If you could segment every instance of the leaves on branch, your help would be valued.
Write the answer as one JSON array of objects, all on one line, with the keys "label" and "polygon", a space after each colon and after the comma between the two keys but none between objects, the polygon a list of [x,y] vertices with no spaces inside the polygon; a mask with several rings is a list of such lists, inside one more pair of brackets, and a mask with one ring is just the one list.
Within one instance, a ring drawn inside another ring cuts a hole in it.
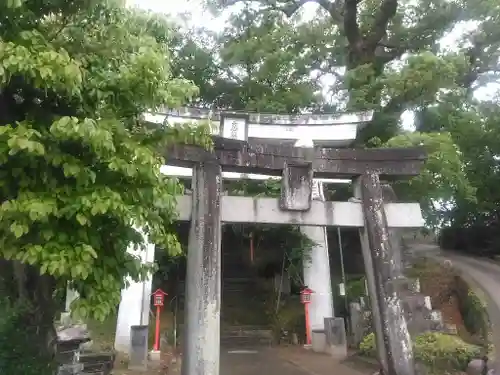
[{"label": "leaves on branch", "polygon": [[[102,319],[117,306],[127,276],[137,279],[144,278],[153,265],[144,265],[129,246],[145,247],[143,234],[174,257],[181,250],[176,234],[169,229],[176,216],[176,196],[183,191],[177,180],[163,176],[159,169],[165,161],[159,151],[164,144],[174,142],[192,143],[211,147],[207,124],[150,128],[139,117],[144,111],[164,106],[176,107],[194,96],[197,90],[191,81],[172,76],[171,56],[166,42],[170,40],[173,29],[166,19],[126,8],[116,2],[68,1],[57,0],[47,3],[47,8],[39,8],[32,2],[21,1],[0,6],[0,165],[0,259],[18,262],[35,267],[41,275],[49,275],[64,290],[67,282],[81,294],[74,307],[79,314]],[[25,15],[15,27],[7,21]]]}]

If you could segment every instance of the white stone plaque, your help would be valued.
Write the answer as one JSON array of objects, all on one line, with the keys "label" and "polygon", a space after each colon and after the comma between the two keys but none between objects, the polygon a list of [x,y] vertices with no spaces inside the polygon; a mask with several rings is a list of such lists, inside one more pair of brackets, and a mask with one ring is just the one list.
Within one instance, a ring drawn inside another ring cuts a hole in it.
[{"label": "white stone plaque", "polygon": [[223,132],[222,137],[227,138],[240,140],[245,141],[247,136],[247,121],[245,118],[241,118],[223,117],[223,127],[222,125]]},{"label": "white stone plaque", "polygon": [[345,286],[344,283],[341,283],[338,285],[339,289],[339,295],[341,296],[345,296],[346,294],[345,290]]},{"label": "white stone plaque", "polygon": [[424,301],[425,306],[428,310],[432,310],[432,305],[430,296],[425,296]]}]

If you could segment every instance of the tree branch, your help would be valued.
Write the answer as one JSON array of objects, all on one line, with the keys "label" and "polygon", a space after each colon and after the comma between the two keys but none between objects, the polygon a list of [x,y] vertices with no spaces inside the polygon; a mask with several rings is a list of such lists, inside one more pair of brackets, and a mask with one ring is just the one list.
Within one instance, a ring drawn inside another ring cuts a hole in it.
[{"label": "tree branch", "polygon": [[375,16],[375,22],[372,30],[368,36],[367,41],[370,46],[374,46],[383,39],[385,38],[387,31],[387,27],[390,20],[395,16],[397,11],[398,1],[396,0],[384,0],[377,12]]},{"label": "tree branch", "polygon": [[[338,0],[293,0],[289,1],[269,0],[250,0],[251,1],[260,3],[266,5],[275,10],[281,11],[288,17],[290,17],[298,11],[303,6],[308,3],[316,3],[329,13],[333,20],[338,23],[342,21],[341,6],[342,2]],[[220,4],[224,7],[232,6],[238,3],[248,1],[248,0],[222,0]]]},{"label": "tree branch", "polygon": [[410,47],[405,45],[397,46],[388,45],[382,42],[378,42],[375,51],[375,55],[379,63],[385,64],[394,60],[401,57],[406,51],[410,49]]},{"label": "tree branch", "polygon": [[350,46],[356,46],[360,40],[360,35],[359,26],[357,22],[357,6],[359,2],[358,0],[345,0],[344,7],[344,30],[345,34]]},{"label": "tree branch", "polygon": [[288,2],[284,7],[283,5],[282,10],[289,18],[304,5],[308,3],[315,3],[327,11],[334,21],[338,23],[342,22],[341,6],[340,2],[336,0],[332,1],[328,0],[297,0],[299,1]]},{"label": "tree branch", "polygon": [[55,40],[61,33],[70,23],[70,17],[68,16],[69,17],[64,17],[60,27],[54,34],[55,35],[50,36],[48,41],[51,42]]}]

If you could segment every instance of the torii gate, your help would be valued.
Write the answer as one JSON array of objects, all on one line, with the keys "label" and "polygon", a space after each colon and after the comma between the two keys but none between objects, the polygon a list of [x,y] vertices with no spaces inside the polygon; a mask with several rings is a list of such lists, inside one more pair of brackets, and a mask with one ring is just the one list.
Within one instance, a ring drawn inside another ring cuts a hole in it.
[{"label": "torii gate", "polygon": [[[220,335],[221,269],[220,248],[221,222],[238,222],[306,225],[311,226],[347,226],[360,228],[365,264],[371,299],[381,364],[386,374],[413,374],[410,340],[397,290],[391,258],[392,249],[389,240],[388,227],[419,227],[423,225],[419,204],[383,203],[380,178],[387,179],[416,175],[425,158],[422,149],[383,149],[363,150],[341,149],[304,149],[261,142],[247,142],[214,137],[215,146],[212,153],[193,146],[176,146],[164,151],[169,164],[193,167],[192,196],[179,198],[180,219],[191,220],[186,288],[187,296],[184,342],[183,375],[219,375]],[[268,175],[283,175],[281,200],[222,196],[222,170],[246,173],[262,173]],[[323,178],[351,178],[355,185],[355,199],[350,202],[321,202],[312,200],[312,176]]]},{"label": "torii gate", "polygon": [[[342,149],[308,149],[232,140],[214,137],[214,151],[210,152],[191,146],[173,146],[164,152],[170,163],[193,168],[191,204],[186,198],[180,200],[181,218],[191,219],[191,226],[187,259],[186,302],[183,365],[182,375],[219,375],[221,283],[221,222],[236,222],[310,225],[315,226],[351,226],[360,227],[364,259],[381,362],[386,375],[413,375],[413,362],[411,344],[398,291],[399,280],[395,280],[395,268],[389,236],[389,227],[417,227],[423,224],[419,204],[384,204],[380,179],[390,179],[418,174],[425,157],[422,149],[376,149],[364,150]],[[281,199],[266,198],[224,197],[222,193],[222,169],[237,172],[274,174],[283,173]],[[356,201],[339,203],[312,201],[312,176],[332,178],[350,178],[354,180]]]},{"label": "torii gate", "polygon": [[[161,109],[156,112],[144,114],[145,120],[152,124],[161,124],[190,123],[209,120],[212,132],[225,138],[241,140],[264,140],[276,145],[283,144],[291,146],[306,142],[329,147],[347,147],[356,139],[357,131],[372,119],[372,112],[358,112],[327,114],[304,114],[284,115],[251,113],[232,111],[212,111],[208,109],[192,107],[184,107],[177,109]],[[301,230],[315,245],[304,263],[304,282],[316,292],[310,307],[310,320],[312,329],[324,329],[324,317],[333,317],[334,313],[327,238],[324,227],[303,225]],[[148,295],[152,292],[150,279],[143,282],[134,282],[130,279],[130,286],[122,291],[122,300],[116,330],[115,349],[122,352],[128,352],[130,343],[130,325],[148,325],[150,308]],[[179,167],[167,160],[168,165],[162,167],[162,173],[172,176],[190,178],[192,174],[191,168]],[[313,200],[323,200],[322,183],[349,183],[351,180],[321,179],[314,178]],[[223,170],[222,178],[233,178],[266,179],[271,176],[248,173],[243,174]],[[138,253],[144,262],[154,262],[154,244],[149,244],[146,250]],[[70,302],[74,298],[73,293],[69,291],[67,301]],[[181,207],[185,205],[186,197],[179,202]],[[363,218],[358,215],[358,222]],[[344,208],[349,211],[348,205]]]}]

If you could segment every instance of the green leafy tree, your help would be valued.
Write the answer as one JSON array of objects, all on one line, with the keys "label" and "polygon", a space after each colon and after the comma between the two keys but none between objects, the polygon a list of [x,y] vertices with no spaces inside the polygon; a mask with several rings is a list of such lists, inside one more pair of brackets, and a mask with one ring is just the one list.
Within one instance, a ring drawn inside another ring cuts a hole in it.
[{"label": "green leafy tree", "polygon": [[182,191],[176,180],[165,178],[159,171],[164,160],[158,151],[161,146],[173,142],[194,142],[209,147],[206,128],[150,129],[141,122],[141,113],[164,104],[174,108],[196,94],[196,88],[191,82],[172,76],[168,46],[172,31],[164,18],[124,8],[120,1],[60,0],[41,2],[21,1],[3,1],[0,7],[0,195],[0,293],[6,310],[0,313],[0,373],[53,375],[54,321],[59,308],[54,295],[68,284],[81,294],[74,307],[79,315],[102,319],[117,307],[126,275],[139,280],[150,269],[126,251],[129,246],[143,247],[142,231],[155,243],[175,255],[181,250],[176,237],[169,229],[176,215],[175,195]]},{"label": "green leafy tree", "polygon": [[310,58],[302,58],[304,45],[301,34],[295,25],[289,24],[283,14],[275,12],[263,13],[247,7],[244,11],[233,15],[221,33],[214,33],[202,28],[194,27],[188,30],[178,29],[173,47],[176,58],[173,62],[173,71],[178,75],[192,80],[200,89],[200,95],[196,100],[198,105],[226,110],[243,110],[272,113],[296,113],[304,109],[317,111],[325,105],[317,77],[311,76]]},{"label": "green leafy tree", "polygon": [[[476,91],[497,82],[499,77],[498,50],[500,39],[497,26],[500,15],[498,4],[492,1],[424,0],[413,2],[398,0],[359,1],[353,0],[271,0],[205,0],[214,11],[230,10],[235,13],[225,33],[225,38],[237,45],[240,57],[250,50],[246,59],[251,59],[257,50],[265,51],[270,42],[260,43],[258,38],[244,38],[245,32],[235,33],[245,25],[253,30],[251,35],[260,35],[255,29],[265,30],[258,16],[280,19],[273,26],[273,35],[288,29],[294,29],[293,42],[284,39],[281,52],[297,45],[294,63],[307,68],[314,77],[328,77],[333,86],[328,88],[332,96],[318,110],[374,110],[373,120],[359,132],[357,145],[366,147],[423,145],[430,151],[430,157],[421,176],[410,183],[400,184],[397,188],[400,199],[417,199],[422,202],[428,219],[433,223],[449,220],[472,222],[478,215],[489,221],[499,200],[488,191],[493,191],[498,172],[495,156],[490,145],[496,130],[486,118],[494,119],[498,100],[488,103],[488,110],[473,97]],[[406,111],[414,111],[418,134],[401,134],[402,115]],[[312,18],[310,12],[305,23],[302,18],[305,4],[316,4],[317,10]],[[254,15],[251,24],[243,22],[250,7]],[[268,72],[266,79],[273,82],[274,73]],[[439,204],[435,201],[449,201],[451,205]]]},{"label": "green leafy tree", "polygon": [[310,76],[309,60],[301,57],[303,45],[297,35],[300,35],[295,25],[287,21],[281,13],[271,12],[263,12],[246,7],[244,11],[231,17],[228,25],[219,38],[221,63],[223,70],[228,72],[238,91],[236,97],[241,102],[231,105],[236,109],[243,109],[256,112],[287,113],[295,113],[301,110],[307,109],[311,110],[318,106],[322,101],[317,80]]},{"label": "green leafy tree", "polygon": [[411,147],[422,146],[426,149],[427,155],[425,166],[419,175],[406,181],[398,181],[393,185],[398,195],[410,200],[420,202],[425,217],[428,225],[437,226],[447,219],[445,210],[438,208],[445,202],[457,199],[467,202],[475,202],[476,189],[471,185],[463,165],[464,161],[459,148],[454,142],[450,133],[431,133],[409,132],[391,138],[384,146],[389,147]]},{"label": "green leafy tree", "polygon": [[456,205],[446,212],[447,216],[447,221],[458,226],[467,226],[475,224],[486,225],[498,225],[499,221],[498,203],[500,199],[497,188],[500,177],[498,166],[500,128],[498,124],[500,109],[497,100],[480,102],[471,101],[465,105],[462,101],[455,101],[449,99],[432,108],[428,109],[420,114],[420,127],[435,132],[442,130],[450,133],[455,144],[459,147],[463,164],[462,170],[475,192],[474,200],[467,200],[462,196],[456,195]]}]

